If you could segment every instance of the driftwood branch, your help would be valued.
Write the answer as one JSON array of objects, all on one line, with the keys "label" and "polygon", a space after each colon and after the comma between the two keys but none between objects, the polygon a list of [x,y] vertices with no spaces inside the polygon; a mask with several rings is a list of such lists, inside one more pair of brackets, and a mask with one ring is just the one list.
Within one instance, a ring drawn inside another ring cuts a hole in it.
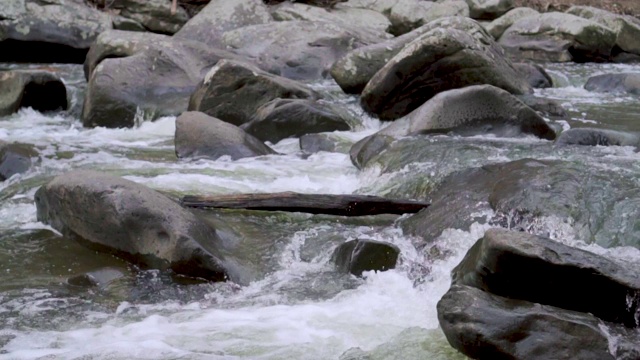
[{"label": "driftwood branch", "polygon": [[173,0],[172,2],[171,11],[171,15],[175,15],[177,11],[177,0]]},{"label": "driftwood branch", "polygon": [[387,199],[381,197],[361,195],[336,195],[314,194],[303,194],[291,192],[256,194],[242,194],[211,196],[185,196],[181,202],[183,206],[195,208],[218,208],[272,211],[300,212],[316,214],[325,214],[345,216],[361,216],[381,214],[396,214],[415,213],[429,206],[429,203],[416,201]]}]

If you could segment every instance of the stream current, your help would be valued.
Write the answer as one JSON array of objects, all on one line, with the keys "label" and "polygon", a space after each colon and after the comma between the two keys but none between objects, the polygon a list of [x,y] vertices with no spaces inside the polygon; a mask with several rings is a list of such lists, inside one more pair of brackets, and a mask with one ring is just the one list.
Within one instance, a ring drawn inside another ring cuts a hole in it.
[{"label": "stream current", "polygon": [[[59,235],[55,230],[37,221],[34,191],[57,175],[73,169],[95,169],[141,183],[171,196],[291,191],[307,193],[390,195],[409,198],[416,194],[402,186],[407,179],[442,174],[469,167],[527,157],[575,161],[590,166],[629,172],[640,181],[640,154],[632,147],[571,147],[561,151],[540,151],[548,142],[532,138],[504,139],[481,137],[458,139],[471,144],[494,143],[493,151],[465,152],[461,146],[446,164],[427,158],[399,168],[371,165],[360,171],[351,164],[348,154],[322,152],[307,156],[301,152],[297,139],[286,139],[272,146],[282,154],[237,160],[177,161],[174,151],[175,118],[169,117],[150,122],[140,116],[139,126],[132,129],[83,128],[77,116],[84,85],[81,66],[59,65],[75,109],[67,113],[41,114],[29,108],[0,119],[0,139],[34,144],[41,154],[32,169],[0,184],[0,359],[436,359],[465,359],[450,347],[438,325],[436,304],[450,286],[450,271],[490,225],[476,223],[467,229],[446,229],[435,242],[446,253],[434,255],[396,227],[397,217],[385,215],[356,218],[242,211],[210,211],[203,215],[225,236],[242,242],[243,257],[253,263],[257,279],[249,285],[198,282],[155,270],[141,270],[115,257],[91,251]],[[537,95],[559,100],[570,114],[561,127],[600,127],[625,131],[640,131],[640,102],[633,96],[590,93],[582,88],[589,76],[603,73],[640,72],[640,66],[589,64],[550,64],[546,66],[557,87],[536,91]],[[379,273],[368,272],[362,279],[336,273],[330,261],[332,252],[339,243],[358,238],[390,242],[402,249],[397,269]],[[353,131],[333,134],[345,144],[353,143],[385,126],[363,114],[355,97],[344,96],[334,82],[312,84],[334,102],[346,105],[361,121]],[[564,223],[546,222],[550,235],[560,241],[620,260],[640,262],[640,250],[630,246],[605,249],[580,238]],[[69,279],[96,270],[113,275],[94,287],[81,286]],[[14,68],[18,65],[3,64],[0,69]]]}]

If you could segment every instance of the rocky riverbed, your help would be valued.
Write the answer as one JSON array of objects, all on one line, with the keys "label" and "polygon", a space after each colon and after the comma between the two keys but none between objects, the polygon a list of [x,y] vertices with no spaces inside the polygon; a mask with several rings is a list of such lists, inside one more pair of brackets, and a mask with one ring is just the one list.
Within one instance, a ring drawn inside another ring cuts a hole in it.
[{"label": "rocky riverbed", "polygon": [[[509,0],[415,0],[281,1],[239,0],[180,1],[174,10],[170,1],[9,0],[0,13],[0,359],[465,359],[640,359],[640,233],[638,229],[640,160],[640,19],[586,6],[524,8]],[[184,196],[282,193],[366,195],[431,203],[417,214],[342,216],[299,212],[185,207],[181,200]]]}]

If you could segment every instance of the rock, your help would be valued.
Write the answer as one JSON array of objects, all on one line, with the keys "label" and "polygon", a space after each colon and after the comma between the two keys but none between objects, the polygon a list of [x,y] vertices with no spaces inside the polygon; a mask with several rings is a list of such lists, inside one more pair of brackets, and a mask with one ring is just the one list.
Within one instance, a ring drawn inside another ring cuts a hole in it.
[{"label": "rock", "polygon": [[116,281],[123,278],[125,275],[122,271],[116,268],[105,267],[100,269],[75,276],[74,276],[66,280],[69,285],[80,287],[94,287],[103,288]]},{"label": "rock", "polygon": [[291,137],[300,137],[307,134],[336,131],[346,131],[351,129],[351,125],[358,121],[344,109],[329,103],[303,99],[287,99],[277,98],[260,107],[251,121],[242,125],[241,128],[250,134],[263,141],[268,141],[274,144],[283,139]]},{"label": "rock", "polygon": [[200,112],[186,112],[179,116],[176,121],[175,146],[177,157],[197,159],[201,158],[216,159],[223,156],[229,156],[234,160],[247,157],[252,157],[271,154],[275,154],[275,152],[259,140],[248,134],[238,127]]},{"label": "rock", "polygon": [[576,359],[595,360],[616,359],[609,351],[609,343],[607,333],[601,329],[602,323],[595,317],[591,315],[533,303],[526,301],[503,298],[472,287],[454,284],[437,304],[439,322],[450,344],[465,355],[475,359],[516,359],[545,360]]},{"label": "rock", "polygon": [[469,17],[469,7],[465,1],[461,0],[449,0],[442,2],[437,2],[409,0],[399,0],[390,10],[389,16],[392,26],[389,31],[396,36],[404,34],[437,19],[456,16]]},{"label": "rock", "polygon": [[349,153],[351,161],[357,168],[361,169],[374,157],[378,155],[396,139],[392,136],[386,135],[380,132],[379,133],[364,138],[352,146]]},{"label": "rock", "polygon": [[283,21],[261,25],[248,26],[224,33],[223,39],[228,48],[240,55],[254,62],[265,71],[285,77],[300,80],[315,80],[327,77],[331,66],[340,58],[353,49],[386,40],[388,38],[373,35],[368,31],[356,30],[331,23],[302,21]]},{"label": "rock", "polygon": [[395,268],[397,260],[400,250],[394,245],[388,243],[370,240],[358,240],[347,241],[336,248],[333,255],[333,259],[339,271],[353,274],[360,277],[364,271],[384,271]]},{"label": "rock", "polygon": [[466,0],[469,7],[470,17],[474,19],[485,20],[493,20],[501,16],[513,8],[514,8],[514,0]]},{"label": "rock", "polygon": [[639,275],[640,267],[635,267],[631,264],[621,265],[598,255],[562,244],[556,241],[522,232],[509,231],[504,229],[490,229],[468,252],[459,265],[452,270],[452,284],[470,286],[506,298],[523,300],[579,312],[589,313],[603,320],[624,325],[628,327],[638,327],[636,313],[640,308],[640,279]]},{"label": "rock", "polygon": [[315,6],[297,3],[283,3],[272,10],[272,16],[277,21],[283,21],[302,20],[316,22],[324,22],[335,23],[345,27],[353,27],[363,29],[368,29],[373,33],[383,33],[387,31],[391,25],[390,21],[381,13],[371,10],[346,7],[342,8],[326,9]]},{"label": "rock", "polygon": [[190,97],[208,70],[223,58],[236,58],[232,53],[212,48],[202,43],[183,40],[175,40],[157,45],[150,42],[141,46],[136,45],[141,51],[127,57],[119,58],[105,58],[95,68],[89,79],[81,118],[84,126],[91,127],[97,126],[112,127],[131,127],[143,120],[151,120],[164,116],[178,115],[187,110]]},{"label": "rock", "polygon": [[514,94],[531,93],[532,89],[504,56],[501,48],[496,44],[479,24],[472,20],[464,18],[446,18],[429,23],[434,29],[424,33],[407,45],[384,66],[369,82],[362,93],[361,103],[365,111],[378,116],[383,120],[394,120],[409,113],[440,92],[477,84],[490,84],[504,89]]},{"label": "rock", "polygon": [[640,141],[639,135],[612,130],[591,128],[576,128],[563,131],[554,143],[559,146],[575,145],[598,146],[637,146]]},{"label": "rock", "polygon": [[632,54],[624,52],[622,52],[612,56],[614,57],[610,60],[615,63],[630,64],[635,64],[640,63],[640,55]]},{"label": "rock", "polygon": [[3,2],[3,6],[0,9],[0,20],[12,20],[18,18],[26,12],[25,0],[7,0]]},{"label": "rock", "polygon": [[528,16],[517,21],[503,33],[499,41],[507,53],[514,57],[534,60],[563,62],[574,61],[578,62],[604,60],[609,58],[616,41],[616,34],[610,29],[595,22],[574,15],[552,12],[532,16]]},{"label": "rock", "polygon": [[640,95],[640,73],[622,73],[618,74],[609,74],[597,75],[589,78],[585,85],[585,89],[593,92],[612,93],[628,93],[636,95]]},{"label": "rock", "polygon": [[138,22],[151,31],[166,34],[174,34],[190,19],[187,13],[182,7],[177,6],[175,14],[171,14],[171,1],[159,0],[115,0],[110,7],[120,11],[120,15]]},{"label": "rock", "polygon": [[497,40],[501,37],[505,30],[507,29],[517,21],[523,18],[530,16],[538,15],[540,13],[533,9],[526,7],[519,7],[511,10],[506,13],[500,17],[494,20],[484,28]]},{"label": "rock", "polygon": [[334,152],[348,154],[350,149],[353,144],[352,143],[330,133],[323,133],[321,134],[309,134],[301,136],[299,142],[301,150],[307,154],[311,154],[323,151],[328,152]]},{"label": "rock", "polygon": [[544,68],[538,64],[528,63],[513,63],[514,67],[521,75],[525,77],[529,83],[532,88],[548,88],[553,87],[553,82],[552,78],[548,75]]},{"label": "rock", "polygon": [[179,274],[219,281],[229,278],[233,281],[237,274],[229,271],[231,265],[220,253],[221,242],[215,230],[204,223],[194,215],[163,195],[142,185],[120,178],[92,171],[72,171],[59,176],[40,188],[35,195],[38,220],[50,225],[65,236],[79,240],[85,245],[95,250],[112,253],[147,268],[170,269]]},{"label": "rock", "polygon": [[545,98],[541,98],[531,94],[517,96],[520,101],[534,110],[546,117],[550,118],[563,119],[568,117],[567,113],[560,102],[556,100]]},{"label": "rock", "polygon": [[135,32],[145,32],[147,31],[145,27],[137,21],[117,15],[113,15],[112,18],[112,25],[114,30],[130,31]]},{"label": "rock", "polygon": [[634,54],[640,54],[640,23],[631,16],[625,15],[617,15],[604,10],[588,6],[572,6],[567,13],[591,20],[613,30],[616,35],[616,39],[615,44],[621,49],[626,52]]},{"label": "rock", "polygon": [[155,48],[162,46],[170,46],[171,37],[164,35],[145,32],[137,32],[117,30],[109,30],[100,34],[92,45],[87,54],[84,64],[85,79],[89,80],[97,65],[103,60],[107,58],[119,58],[131,56],[148,49]]},{"label": "rock", "polygon": [[453,133],[458,135],[471,136],[482,134],[492,134],[505,137],[524,136],[530,134],[544,139],[551,140],[555,139],[555,133],[544,120],[541,116],[508,92],[490,85],[476,85],[459,89],[451,90],[440,93],[412,112],[405,118],[380,131],[382,135],[403,136],[415,134]]},{"label": "rock", "polygon": [[222,60],[210,69],[191,96],[188,109],[192,111],[199,111],[238,126],[248,122],[252,119],[260,107],[277,98],[309,99],[318,98],[317,94],[307,86],[292,80],[265,72],[252,65],[237,61],[229,60]]},{"label": "rock", "polygon": [[184,39],[203,42],[213,47],[224,48],[225,44],[222,40],[222,36],[225,32],[253,25],[264,24],[271,22],[272,18],[266,5],[260,0],[236,0],[232,1],[224,0],[213,0],[196,15],[196,16],[189,20],[175,36]]},{"label": "rock", "polygon": [[13,70],[0,72],[0,116],[4,116],[17,112],[20,108],[29,107],[41,112],[59,110],[66,110],[68,106],[67,94],[65,85],[57,74],[47,71],[34,69],[36,70]]},{"label": "rock", "polygon": [[[107,14],[80,3],[71,1],[50,4],[27,0],[16,3],[11,0],[8,1],[15,4],[11,7],[11,15],[4,14],[5,20],[0,20],[0,54],[0,61],[16,61],[39,62],[49,61],[66,62],[82,62],[87,49],[100,33],[112,28],[111,17]],[[19,50],[12,53],[7,52],[11,50]]]},{"label": "rock", "polygon": [[15,143],[10,143],[0,140],[0,181],[4,181],[12,177],[13,175],[23,173],[29,170],[32,165],[32,158],[38,157],[38,152],[31,145]]}]

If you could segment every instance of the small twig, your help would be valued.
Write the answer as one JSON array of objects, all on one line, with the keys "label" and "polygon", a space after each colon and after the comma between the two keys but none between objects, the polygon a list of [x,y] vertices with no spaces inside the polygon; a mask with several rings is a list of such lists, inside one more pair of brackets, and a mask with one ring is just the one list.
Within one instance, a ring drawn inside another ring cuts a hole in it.
[{"label": "small twig", "polygon": [[171,15],[175,15],[177,11],[177,0],[172,0],[171,13]]}]

